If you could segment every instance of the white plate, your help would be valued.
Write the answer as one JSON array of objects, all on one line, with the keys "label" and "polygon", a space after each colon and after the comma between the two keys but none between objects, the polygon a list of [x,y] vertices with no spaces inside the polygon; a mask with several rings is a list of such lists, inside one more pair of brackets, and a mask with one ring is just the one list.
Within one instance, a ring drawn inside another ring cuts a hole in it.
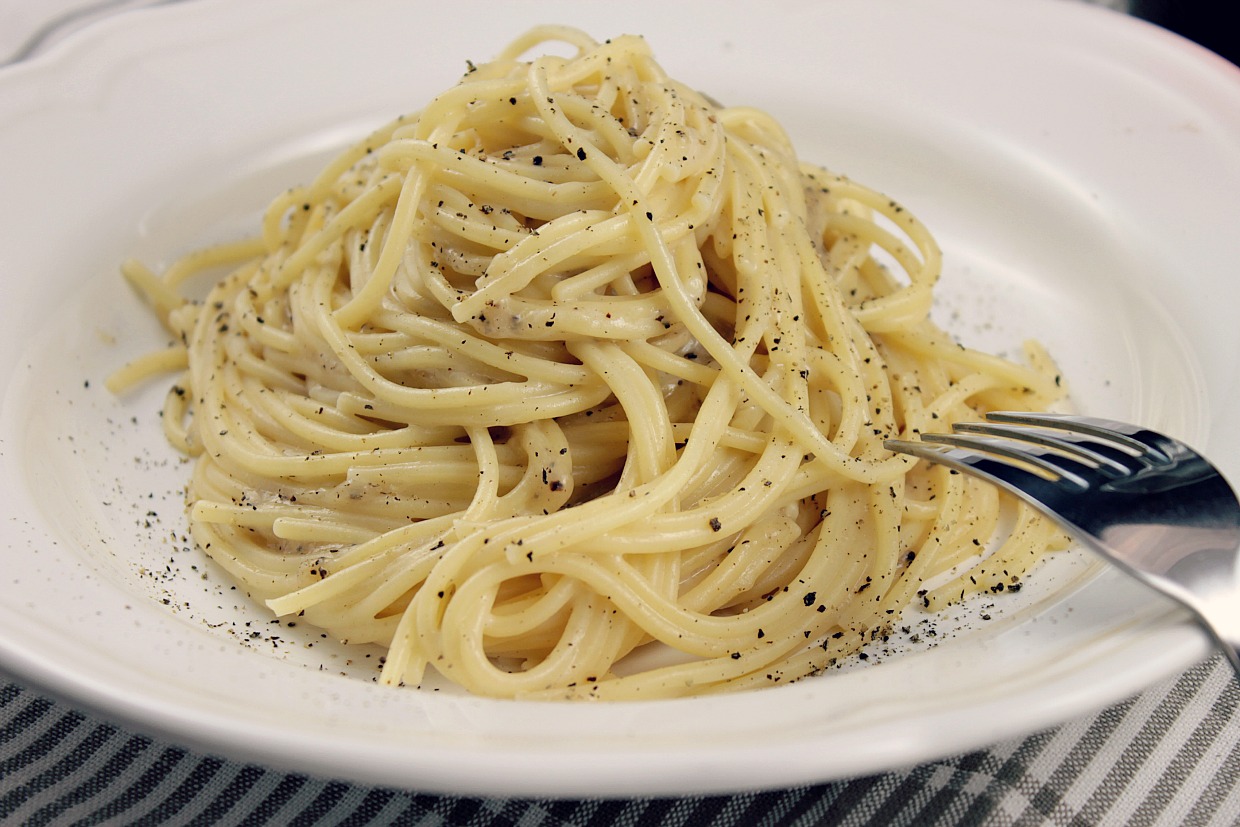
[{"label": "white plate", "polygon": [[[17,676],[140,727],[200,748],[307,772],[411,788],[481,794],[607,795],[712,792],[825,780],[915,763],[1032,731],[1121,699],[1207,654],[1205,640],[1181,613],[1076,554],[1057,560],[1017,596],[981,601],[936,624],[937,642],[873,658],[869,664],[779,688],[723,697],[615,705],[496,702],[443,691],[383,690],[369,682],[373,653],[332,648],[307,629],[281,627],[234,593],[184,540],[179,489],[187,470],[157,433],[158,387],[119,401],[100,387],[108,372],[162,337],[115,272],[118,260],[135,253],[157,263],[193,244],[238,233],[273,193],[304,178],[341,143],[395,114],[417,108],[460,75],[466,58],[484,59],[534,21],[574,22],[598,36],[645,32],[669,71],[725,101],[761,104],[785,122],[804,155],[887,191],[926,219],[947,250],[943,320],[972,344],[1001,348],[1034,334],[1058,354],[1082,410],[1138,420],[1192,440],[1240,480],[1240,347],[1237,216],[1240,194],[1240,72],[1184,42],[1117,14],[1069,2],[845,0],[780,4],[775,15],[738,2],[494,5],[482,13],[449,4],[277,2],[197,2],[129,15],[91,29],[36,61],[0,72],[0,387],[4,388],[0,441],[0,663]],[[925,632],[932,622],[913,613],[907,621]]]}]

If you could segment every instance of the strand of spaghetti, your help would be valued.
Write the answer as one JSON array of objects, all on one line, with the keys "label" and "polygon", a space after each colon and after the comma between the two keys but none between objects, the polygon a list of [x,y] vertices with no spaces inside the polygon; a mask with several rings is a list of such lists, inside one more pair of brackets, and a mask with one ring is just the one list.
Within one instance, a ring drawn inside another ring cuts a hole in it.
[{"label": "strand of spaghetti", "polygon": [[159,320],[167,327],[171,312],[185,304],[185,299],[171,286],[142,263],[130,258],[121,264],[121,273],[129,283],[139,290],[152,305]]},{"label": "strand of spaghetti", "polygon": [[189,378],[188,370],[184,370],[165,395],[165,399],[160,419],[164,436],[173,447],[189,458],[199,454],[199,447],[192,443],[186,424],[188,418],[189,404],[185,387]]},{"label": "strand of spaghetti", "polygon": [[[404,566],[409,561],[429,557],[434,557],[445,532],[449,530],[455,518],[449,516],[430,519],[394,530],[352,547],[347,554],[336,557],[329,563],[330,575],[302,583],[294,590],[267,601],[269,608],[279,616],[295,615],[330,599],[348,588],[374,580],[382,581],[387,579],[393,560]],[[376,568],[383,570],[376,576]]]},{"label": "strand of spaghetti", "polygon": [[[583,384],[590,381],[592,377],[589,371],[581,366],[552,361],[497,344],[483,337],[456,328],[443,322],[423,317],[411,318],[386,313],[376,315],[376,319],[390,325],[392,329],[407,332],[421,340],[469,357],[493,368],[518,374],[532,380],[566,385]],[[397,348],[383,348],[380,355],[397,353]],[[354,346],[353,350],[364,354],[366,349]],[[349,336],[350,344],[357,341],[357,336]]]},{"label": "strand of spaghetti", "polygon": [[244,239],[240,241],[216,245],[193,252],[180,259],[165,271],[162,281],[169,288],[174,289],[191,278],[205,271],[217,268],[236,265],[251,259],[265,252],[264,245],[261,239]]},{"label": "strand of spaghetti", "polygon": [[347,303],[335,310],[334,314],[341,327],[356,328],[377,307],[382,297],[387,293],[398,266],[403,259],[405,246],[416,218],[422,193],[427,184],[428,175],[422,169],[406,175],[399,189],[391,225],[388,230],[379,258],[364,285],[354,293]]},{"label": "strand of spaghetti", "polygon": [[[617,344],[575,343],[569,350],[586,366],[608,383],[619,404],[623,408],[630,427],[628,439],[632,461],[626,464],[626,472],[632,468],[632,477],[622,477],[616,491],[626,491],[657,478],[675,463],[674,439],[664,398],[659,388],[655,387],[638,364],[630,359]],[[674,499],[667,503],[667,507],[676,508]]]},{"label": "strand of spaghetti", "polygon": [[272,283],[276,289],[286,287],[303,272],[313,259],[342,237],[346,231],[362,226],[363,222],[373,219],[377,211],[405,184],[399,176],[388,176],[337,213],[323,228],[301,244],[292,255],[280,263],[278,270],[273,276]]},{"label": "strand of spaghetti", "polygon": [[708,388],[718,378],[719,369],[712,365],[705,365],[686,357],[677,355],[655,346],[646,341],[626,341],[619,346],[636,362],[661,373]]},{"label": "strand of spaghetti", "polygon": [[109,376],[105,383],[110,392],[119,394],[128,390],[149,377],[183,369],[188,366],[188,351],[183,345],[174,345],[162,350],[150,352],[136,358]]},{"label": "strand of spaghetti", "polygon": [[384,147],[379,159],[383,168],[395,173],[404,173],[418,163],[434,166],[436,176],[447,185],[466,192],[481,202],[496,201],[509,205],[509,210],[541,220],[549,220],[557,217],[567,210],[607,208],[607,192],[605,184],[597,182],[567,181],[562,183],[549,182],[521,174],[515,164],[503,165],[466,155],[446,147],[436,146],[424,140],[405,139]]}]

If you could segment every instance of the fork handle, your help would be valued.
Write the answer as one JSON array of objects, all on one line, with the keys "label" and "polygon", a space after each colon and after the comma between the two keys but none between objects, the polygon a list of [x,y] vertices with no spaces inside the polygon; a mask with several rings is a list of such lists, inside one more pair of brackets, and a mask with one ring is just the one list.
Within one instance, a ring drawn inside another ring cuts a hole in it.
[{"label": "fork handle", "polygon": [[1239,680],[1240,678],[1240,635],[1232,635],[1225,637],[1213,624],[1205,623],[1206,629],[1222,651]]},{"label": "fork handle", "polygon": [[1205,595],[1195,595],[1195,599],[1182,600],[1194,614],[1199,622],[1222,651],[1238,678],[1240,678],[1240,608],[1237,604],[1234,589],[1221,589]]},{"label": "fork handle", "polygon": [[1223,652],[1230,664],[1238,679],[1240,679],[1240,635],[1235,634],[1225,637],[1211,625],[1207,625],[1207,629],[1215,639],[1219,647]]}]

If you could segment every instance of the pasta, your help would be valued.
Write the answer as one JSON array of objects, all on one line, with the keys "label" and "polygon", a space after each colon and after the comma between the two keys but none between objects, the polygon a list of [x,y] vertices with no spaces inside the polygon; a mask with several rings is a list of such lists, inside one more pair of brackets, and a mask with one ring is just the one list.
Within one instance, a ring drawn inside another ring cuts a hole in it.
[{"label": "pasta", "polygon": [[[123,368],[111,382],[118,391],[158,371],[183,370],[169,393],[162,422],[170,442],[195,459],[186,497],[194,540],[257,601],[347,641],[387,646],[380,682],[418,685],[431,670],[477,694],[505,697],[638,699],[758,687],[815,674],[885,633],[910,603],[935,609],[974,591],[1009,589],[1060,536],[1049,524],[979,482],[884,451],[882,441],[998,409],[1043,409],[1063,398],[1054,364],[1034,345],[1020,364],[963,347],[929,320],[941,255],[927,229],[897,203],[847,178],[801,162],[777,122],[755,109],[722,106],[667,76],[638,36],[597,43],[577,30],[547,26],[527,33],[412,116],[398,118],[339,155],[309,184],[276,197],[254,239],[193,253],[159,275],[133,261],[122,268],[176,337],[174,346]],[[526,56],[550,40],[567,43],[572,56]],[[653,644],[668,655],[636,668],[630,655]],[[210,282],[205,300],[182,297],[195,278]]]}]

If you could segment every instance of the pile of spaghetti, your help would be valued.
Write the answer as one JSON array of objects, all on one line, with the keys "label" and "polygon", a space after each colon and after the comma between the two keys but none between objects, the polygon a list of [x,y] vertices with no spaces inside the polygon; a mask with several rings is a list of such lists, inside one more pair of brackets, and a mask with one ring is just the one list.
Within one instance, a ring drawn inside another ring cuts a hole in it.
[{"label": "pile of spaghetti", "polygon": [[[928,319],[941,254],[912,214],[860,184],[801,162],[776,122],[752,108],[725,108],[667,76],[638,36],[597,43],[573,29],[531,31],[413,116],[399,118],[340,155],[311,183],[275,199],[256,239],[194,253],[159,275],[134,262],[124,268],[178,339],[175,347],[130,365],[113,379],[117,389],[161,369],[182,366],[162,419],[170,441],[196,459],[187,497],[194,540],[256,600],[347,641],[387,646],[380,682],[418,685],[430,669],[477,694],[514,697],[661,698],[778,683],[819,671],[883,634],[911,602],[932,609],[977,590],[999,590],[1015,581],[1058,537],[1056,530],[979,483],[884,451],[883,440],[1005,409],[1043,409],[1061,396],[1053,365],[1034,348],[1020,365],[962,347]],[[203,272],[216,279],[205,301],[181,298],[182,283]],[[626,656],[651,644],[671,654],[637,669]],[[524,57],[549,39],[568,43],[575,55]]]}]

